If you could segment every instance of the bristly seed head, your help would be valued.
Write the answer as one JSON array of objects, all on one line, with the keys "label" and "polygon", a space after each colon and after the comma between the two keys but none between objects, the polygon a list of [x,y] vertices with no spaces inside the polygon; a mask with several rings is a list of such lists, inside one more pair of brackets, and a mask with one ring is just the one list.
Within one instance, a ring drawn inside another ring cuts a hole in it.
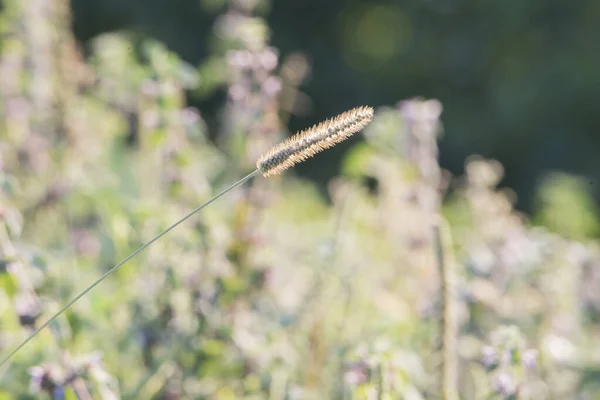
[{"label": "bristly seed head", "polygon": [[366,106],[355,108],[298,133],[275,146],[257,161],[257,166],[265,177],[278,174],[311,157],[321,151],[331,147],[363,129],[372,119],[374,112],[373,108]]}]

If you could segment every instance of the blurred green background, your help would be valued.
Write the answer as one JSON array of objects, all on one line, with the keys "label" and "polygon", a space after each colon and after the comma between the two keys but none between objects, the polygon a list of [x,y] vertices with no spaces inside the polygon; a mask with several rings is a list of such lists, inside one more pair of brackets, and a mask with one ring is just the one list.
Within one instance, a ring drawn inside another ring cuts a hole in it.
[{"label": "blurred green background", "polygon": [[[500,160],[506,168],[506,184],[519,193],[519,207],[531,211],[533,188],[548,170],[564,170],[589,177],[596,181],[600,178],[599,136],[600,116],[595,105],[600,95],[600,54],[597,43],[600,38],[600,4],[593,0],[570,2],[560,0],[530,1],[509,0],[500,2],[459,0],[361,1],[336,0],[276,1],[249,0],[240,4],[255,4],[254,12],[264,19],[267,31],[253,34],[266,34],[283,57],[300,51],[309,57],[312,73],[302,87],[307,96],[300,114],[291,119],[291,129],[299,129],[359,103],[375,105],[393,104],[399,99],[421,96],[437,98],[444,104],[444,126],[446,134],[441,146],[441,164],[455,173],[462,171],[465,157],[474,153]],[[156,38],[194,66],[206,61],[213,48],[214,22],[225,5],[225,0],[166,0],[123,1],[73,0],[75,35],[84,43],[103,32],[126,29],[144,37]],[[331,155],[327,159],[299,167],[302,172],[322,183],[334,174],[338,159]],[[223,97],[206,89],[202,96],[191,96],[195,104],[218,106]],[[597,200],[600,193],[595,186],[593,190]]]},{"label": "blurred green background", "polygon": [[349,1],[181,0],[177,1],[3,0],[0,10],[0,358],[100,275],[186,213],[254,169],[256,158],[289,134],[358,105],[375,106],[375,118],[364,132],[275,178],[256,178],[225,196],[151,246],[82,299],[0,368],[0,400],[9,399],[561,399],[594,400],[600,398],[600,216],[598,212],[595,95],[600,90],[598,40],[600,2],[442,0],[395,2]]}]

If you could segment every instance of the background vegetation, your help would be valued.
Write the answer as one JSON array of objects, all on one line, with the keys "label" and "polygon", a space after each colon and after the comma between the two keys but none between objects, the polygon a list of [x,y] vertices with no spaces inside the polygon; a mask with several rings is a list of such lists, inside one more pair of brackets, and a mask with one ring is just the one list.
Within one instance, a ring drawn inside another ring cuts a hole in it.
[{"label": "background vegetation", "polygon": [[[325,399],[403,399],[456,398],[455,383],[461,399],[596,399],[600,394],[600,249],[596,240],[600,221],[589,180],[558,173],[547,175],[529,196],[535,206],[527,216],[515,210],[516,193],[500,185],[505,169],[499,161],[465,155],[476,146],[481,154],[509,154],[512,167],[525,165],[522,186],[537,179],[541,161],[556,149],[590,169],[598,162],[573,148],[564,133],[593,126],[594,54],[588,52],[598,6],[590,0],[561,10],[551,2],[484,4],[446,1],[384,4],[343,2],[312,3],[231,1],[157,3],[73,1],[5,0],[0,17],[0,355],[4,355],[61,306],[126,255],[213,194],[252,170],[257,157],[289,132],[363,103],[376,105],[376,117],[361,139],[313,158],[299,172],[322,172],[319,185],[292,172],[273,179],[259,178],[223,198],[155,244],[90,293],[0,369],[0,399],[153,399]],[[465,162],[464,172],[452,174],[439,166],[437,140],[442,131],[444,125],[442,154],[450,166]],[[432,226],[441,223],[444,269],[440,272]],[[441,375],[442,365],[455,365],[456,378]],[[551,58],[562,49],[573,57]]]},{"label": "background vegetation", "polygon": [[[239,8],[249,9],[264,25],[248,35],[266,35],[284,59],[299,51],[309,58],[312,73],[305,81],[289,126],[294,131],[362,102],[376,106],[395,104],[400,99],[422,96],[439,99],[444,105],[444,128],[447,135],[441,145],[441,164],[455,174],[462,174],[465,157],[475,153],[501,161],[505,169],[505,184],[519,193],[518,208],[533,212],[535,188],[547,171],[563,170],[600,180],[600,162],[596,156],[600,148],[600,116],[596,111],[596,102],[600,95],[600,53],[596,49],[600,35],[600,3],[594,0],[567,1],[561,0],[502,1],[444,0],[309,0],[296,1],[239,0]],[[74,15],[74,32],[80,41],[88,44],[99,34],[125,28],[139,37],[151,36],[164,43],[185,61],[195,66],[205,63],[215,51],[214,35],[220,35],[216,24],[229,0],[72,0]],[[299,173],[323,185],[337,172],[343,147],[320,160],[300,166]],[[189,99],[210,115],[219,110],[225,93],[220,86],[205,85]],[[591,187],[595,200],[600,200],[598,185]]]}]

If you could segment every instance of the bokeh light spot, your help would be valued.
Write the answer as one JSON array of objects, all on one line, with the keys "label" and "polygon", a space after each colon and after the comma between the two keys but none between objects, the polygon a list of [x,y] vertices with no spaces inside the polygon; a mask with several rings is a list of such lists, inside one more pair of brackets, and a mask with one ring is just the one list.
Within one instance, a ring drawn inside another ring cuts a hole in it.
[{"label": "bokeh light spot", "polygon": [[343,14],[342,19],[344,50],[344,55],[348,64],[361,69],[377,66],[389,61],[406,50],[411,43],[413,30],[410,20],[401,8],[396,6],[379,4],[355,8]]}]

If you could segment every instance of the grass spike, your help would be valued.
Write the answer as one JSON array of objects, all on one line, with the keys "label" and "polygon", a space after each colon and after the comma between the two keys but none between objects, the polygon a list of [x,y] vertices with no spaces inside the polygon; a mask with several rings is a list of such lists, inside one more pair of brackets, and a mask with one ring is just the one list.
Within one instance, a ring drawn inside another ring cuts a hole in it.
[{"label": "grass spike", "polygon": [[265,177],[278,174],[309,158],[322,151],[331,147],[363,129],[373,118],[374,112],[373,108],[366,106],[354,108],[339,115],[300,132],[287,139],[275,146],[257,161],[257,167]]},{"label": "grass spike", "polygon": [[331,147],[363,129],[372,120],[374,110],[370,107],[357,107],[305,130],[293,136],[274,147],[257,161],[257,169],[250,173],[183,217],[140,247],[92,283],[53,315],[4,357],[0,362],[0,367],[10,360],[17,352],[80,299],[128,261],[156,241],[201,210],[225,194],[244,183],[260,172],[266,177],[280,173],[287,169],[319,152]]}]

